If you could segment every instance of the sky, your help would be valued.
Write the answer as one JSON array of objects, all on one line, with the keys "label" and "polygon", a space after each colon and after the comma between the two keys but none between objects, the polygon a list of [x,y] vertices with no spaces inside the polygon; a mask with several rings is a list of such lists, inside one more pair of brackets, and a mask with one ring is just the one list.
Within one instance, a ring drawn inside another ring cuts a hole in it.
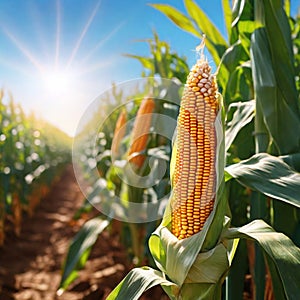
[{"label": "sky", "polygon": [[[162,3],[169,4],[185,12],[183,0],[140,0],[132,1],[108,0],[0,0],[0,87],[10,92],[13,96],[14,100],[22,105],[26,112],[34,111],[37,115],[49,121],[71,135],[75,133],[77,125],[81,116],[90,103],[99,95],[111,87],[112,82],[119,83],[128,80],[137,78],[141,75],[142,67],[138,62],[122,55],[126,53],[149,56],[148,44],[137,41],[152,37],[152,31],[156,30],[162,40],[169,42],[171,48],[179,54],[187,56],[189,65],[192,65],[196,58],[194,49],[200,42],[197,38],[179,29],[161,13],[147,4],[152,3]],[[198,0],[196,1],[217,26],[222,34],[226,36],[222,13],[221,0]],[[292,0],[292,11],[296,12],[296,7],[298,0]]]}]

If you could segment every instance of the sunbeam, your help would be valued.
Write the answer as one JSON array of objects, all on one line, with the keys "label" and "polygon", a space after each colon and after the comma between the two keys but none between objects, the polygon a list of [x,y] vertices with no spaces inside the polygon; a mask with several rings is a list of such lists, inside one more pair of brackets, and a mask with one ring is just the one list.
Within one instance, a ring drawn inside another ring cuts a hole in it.
[{"label": "sunbeam", "polygon": [[57,67],[59,63],[59,58],[60,44],[60,40],[61,22],[61,13],[60,0],[56,0],[56,32],[55,49],[55,66]]},{"label": "sunbeam", "polygon": [[92,66],[81,69],[80,73],[78,74],[82,75],[94,72],[100,69],[102,69],[107,66],[112,65],[115,61],[115,59],[106,59],[105,61],[97,63],[93,63]]},{"label": "sunbeam", "polygon": [[69,68],[71,65],[77,53],[78,49],[79,49],[83,39],[85,36],[90,26],[94,19],[101,4],[101,0],[99,0],[96,5],[92,12],[92,13],[82,31],[72,52],[67,64],[67,68]]},{"label": "sunbeam", "polygon": [[2,28],[3,31],[6,35],[15,45],[22,53],[23,55],[27,57],[32,64],[41,72],[43,72],[43,67],[33,55],[15,36],[5,28]]},{"label": "sunbeam", "polygon": [[96,44],[96,46],[91,49],[87,54],[79,63],[80,64],[82,64],[86,62],[98,49],[102,46],[112,37],[123,27],[126,22],[125,21],[121,23],[116,27],[101,40]]},{"label": "sunbeam", "polygon": [[[3,49],[10,49],[19,50],[11,53],[17,57],[11,60],[9,55],[0,57],[0,65],[2,73],[6,74],[0,82],[4,86],[10,86],[18,91],[17,96],[30,104],[32,109],[54,122],[69,133],[73,134],[76,123],[87,100],[93,98],[100,90],[110,84],[110,67],[115,65],[118,60],[118,54],[114,51],[104,58],[99,52],[112,40],[120,34],[121,29],[128,21],[120,18],[112,25],[108,27],[104,19],[97,18],[104,2],[100,0],[93,0],[85,19],[78,19],[82,14],[76,10],[71,12],[70,8],[74,5],[61,0],[56,0],[50,3],[31,2],[21,7],[24,11],[28,9],[29,13],[20,14],[24,26],[15,31],[8,22],[0,22],[0,33],[7,44]],[[82,25],[74,36],[70,32],[74,27],[68,25],[83,21]],[[72,111],[72,122],[64,117],[66,112]],[[84,52],[80,50],[85,42],[89,43]],[[82,8],[87,9],[87,6],[82,4]],[[24,78],[23,82],[18,81]],[[49,9],[50,14],[46,13]]]},{"label": "sunbeam", "polygon": [[17,71],[17,72],[27,76],[28,78],[28,75],[32,76],[31,72],[29,75],[29,71],[28,68],[22,67],[19,62],[13,61],[10,59],[5,58],[5,59],[2,57],[0,57],[0,65],[14,70]]}]

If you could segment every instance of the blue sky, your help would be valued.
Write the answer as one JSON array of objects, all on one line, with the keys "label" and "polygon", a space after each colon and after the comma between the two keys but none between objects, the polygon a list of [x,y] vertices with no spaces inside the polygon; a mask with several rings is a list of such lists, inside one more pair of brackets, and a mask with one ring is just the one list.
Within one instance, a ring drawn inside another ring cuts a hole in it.
[{"label": "blue sky", "polygon": [[[121,55],[125,53],[144,55],[150,54],[146,43],[137,43],[136,40],[152,37],[152,29],[156,30],[162,40],[168,41],[173,49],[181,55],[187,56],[190,65],[194,62],[195,56],[194,48],[200,43],[198,39],[180,30],[163,15],[148,5],[148,3],[169,3],[184,12],[183,0],[146,0],[132,1],[110,0],[14,0],[0,0],[0,86],[10,91],[16,101],[21,103],[26,111],[33,110],[39,115],[71,134],[75,132],[76,126],[83,111],[94,98],[110,87],[112,82],[119,82],[139,77],[142,69],[139,63]],[[222,13],[221,0],[196,0],[221,31],[225,35]],[[297,0],[292,0],[293,11],[296,11]]]}]

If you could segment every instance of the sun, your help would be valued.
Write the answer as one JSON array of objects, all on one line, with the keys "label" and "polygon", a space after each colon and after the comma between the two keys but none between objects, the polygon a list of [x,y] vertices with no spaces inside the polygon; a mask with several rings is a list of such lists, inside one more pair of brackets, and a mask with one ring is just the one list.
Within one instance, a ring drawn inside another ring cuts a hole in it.
[{"label": "sun", "polygon": [[44,70],[42,73],[42,77],[43,85],[45,89],[47,92],[51,92],[53,94],[59,94],[64,93],[70,90],[74,81],[74,74],[63,69],[56,68],[52,69],[51,68]]}]

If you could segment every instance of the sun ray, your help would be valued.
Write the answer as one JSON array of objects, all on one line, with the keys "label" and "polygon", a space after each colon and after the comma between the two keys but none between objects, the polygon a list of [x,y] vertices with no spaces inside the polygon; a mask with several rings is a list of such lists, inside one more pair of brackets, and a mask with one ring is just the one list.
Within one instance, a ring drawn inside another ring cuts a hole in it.
[{"label": "sun ray", "polygon": [[34,73],[30,73],[28,69],[29,68],[22,67],[19,62],[13,61],[6,58],[0,58],[0,64],[1,66],[5,66],[11,69],[13,69],[24,75],[26,75],[28,78],[28,75],[33,76],[34,76]]},{"label": "sun ray", "polygon": [[61,11],[60,0],[57,0],[56,3],[56,30],[55,51],[55,67],[58,67],[59,61],[60,42],[61,26]]},{"label": "sun ray", "polygon": [[115,58],[110,58],[112,59],[106,59],[105,61],[93,64],[92,66],[81,69],[81,70],[78,75],[89,74],[87,73],[92,73],[100,69],[102,69],[113,64],[114,61],[115,63]]},{"label": "sun ray", "polygon": [[2,28],[3,31],[6,35],[15,45],[22,53],[23,55],[27,57],[30,62],[41,72],[43,71],[43,67],[29,50],[15,37],[12,33],[8,31],[8,29],[2,27]]},{"label": "sun ray", "polygon": [[81,45],[82,41],[86,34],[88,30],[96,15],[102,1],[100,0],[99,0],[96,5],[92,12],[92,13],[82,31],[72,52],[67,64],[67,68],[69,68],[71,65]]},{"label": "sun ray", "polygon": [[121,23],[110,32],[93,47],[88,53],[79,63],[80,64],[82,64],[86,62],[97,50],[101,47],[112,37],[123,27],[126,22],[125,21]]}]

